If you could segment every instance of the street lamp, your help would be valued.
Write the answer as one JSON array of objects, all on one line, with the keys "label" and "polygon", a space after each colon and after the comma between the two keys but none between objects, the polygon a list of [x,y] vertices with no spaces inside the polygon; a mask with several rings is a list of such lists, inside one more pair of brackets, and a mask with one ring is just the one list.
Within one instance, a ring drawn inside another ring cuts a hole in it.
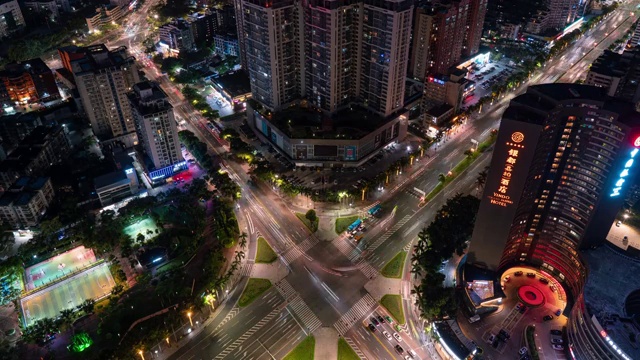
[{"label": "street lamp", "polygon": [[193,327],[192,317],[192,313],[190,312],[188,312],[187,315],[189,319],[191,327]]},{"label": "street lamp", "polygon": [[140,356],[142,360],[145,360],[143,353],[143,351],[141,350],[139,350],[138,353]]}]

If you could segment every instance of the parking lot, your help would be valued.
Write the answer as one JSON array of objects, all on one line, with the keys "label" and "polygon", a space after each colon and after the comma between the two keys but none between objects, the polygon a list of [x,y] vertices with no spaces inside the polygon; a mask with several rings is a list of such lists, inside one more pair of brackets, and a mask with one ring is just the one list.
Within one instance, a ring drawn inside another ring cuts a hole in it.
[{"label": "parking lot", "polygon": [[212,90],[211,94],[206,97],[207,102],[212,109],[218,111],[220,117],[228,116],[234,113],[233,107],[229,103],[225,98],[221,96],[221,94],[210,85],[206,87]]},{"label": "parking lot", "polygon": [[518,67],[509,65],[509,60],[504,60],[504,59],[497,62],[492,62],[488,63],[483,66],[478,66],[475,70],[471,71],[467,74],[467,78],[476,82],[476,88],[473,95],[463,100],[463,107],[467,107],[473,105],[481,98],[487,95],[490,95],[492,91],[492,86],[503,82],[512,74],[518,72]]}]

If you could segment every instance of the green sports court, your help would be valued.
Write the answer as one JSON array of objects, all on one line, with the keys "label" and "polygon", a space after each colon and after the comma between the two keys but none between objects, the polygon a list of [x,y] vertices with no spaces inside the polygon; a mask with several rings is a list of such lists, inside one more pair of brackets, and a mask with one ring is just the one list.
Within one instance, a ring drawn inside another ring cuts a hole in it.
[{"label": "green sports court", "polygon": [[84,246],[79,246],[29,267],[25,271],[25,278],[27,291],[33,290],[45,285],[53,282],[62,277],[81,270],[96,262],[96,258],[93,250],[85,248]]},{"label": "green sports court", "polygon": [[157,236],[156,230],[159,230],[154,220],[149,217],[146,217],[124,228],[124,233],[136,242],[138,234],[141,234],[145,236],[145,241],[146,241]]},{"label": "green sports court", "polygon": [[56,318],[61,310],[74,308],[86,300],[102,298],[110,293],[115,284],[107,263],[102,263],[51,286],[45,288],[21,299],[21,305],[25,322],[27,326],[42,318]]}]

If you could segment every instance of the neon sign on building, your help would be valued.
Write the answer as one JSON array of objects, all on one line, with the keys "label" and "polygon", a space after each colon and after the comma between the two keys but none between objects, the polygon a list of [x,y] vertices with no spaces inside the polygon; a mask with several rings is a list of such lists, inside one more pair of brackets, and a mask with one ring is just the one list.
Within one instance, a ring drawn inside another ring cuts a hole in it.
[{"label": "neon sign on building", "polygon": [[513,204],[513,202],[507,193],[509,188],[510,183],[512,180],[512,174],[520,152],[525,147],[521,144],[524,139],[524,134],[520,132],[513,132],[510,141],[506,142],[507,150],[507,156],[500,181],[497,189],[493,194],[489,196],[491,204],[506,207],[509,205]]},{"label": "neon sign on building", "polygon": [[640,135],[634,140],[633,145],[637,148],[630,151],[629,156],[626,161],[623,169],[618,176],[617,180],[615,181],[614,186],[610,195],[610,197],[616,197],[620,195],[623,186],[625,182],[627,177],[629,176],[630,170],[633,165],[634,161],[634,157],[636,156],[639,151],[638,147],[640,147]]}]

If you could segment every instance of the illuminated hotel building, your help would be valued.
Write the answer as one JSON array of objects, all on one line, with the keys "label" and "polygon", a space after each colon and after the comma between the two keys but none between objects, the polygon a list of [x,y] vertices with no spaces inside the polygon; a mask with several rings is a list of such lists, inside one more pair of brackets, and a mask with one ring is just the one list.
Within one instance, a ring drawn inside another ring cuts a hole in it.
[{"label": "illuminated hotel building", "polygon": [[571,84],[546,84],[529,87],[526,93],[512,100],[503,116],[469,251],[475,263],[483,264],[500,274],[512,267],[523,266],[537,269],[555,279],[564,288],[569,309],[580,295],[588,272],[578,250],[602,244],[630,185],[640,143],[640,114],[635,111],[633,104],[607,97],[605,88]]}]

